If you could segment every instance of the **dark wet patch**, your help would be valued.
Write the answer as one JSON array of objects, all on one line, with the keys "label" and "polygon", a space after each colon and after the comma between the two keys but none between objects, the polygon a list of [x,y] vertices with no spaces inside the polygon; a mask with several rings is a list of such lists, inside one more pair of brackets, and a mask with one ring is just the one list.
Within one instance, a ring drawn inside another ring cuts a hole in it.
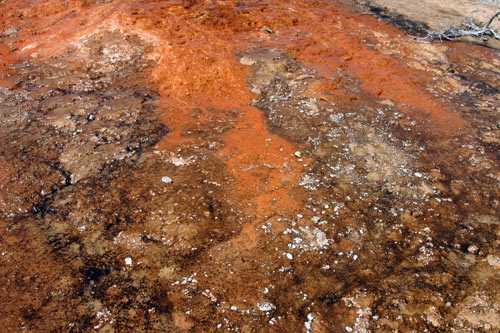
[{"label": "dark wet patch", "polygon": [[478,93],[480,94],[489,95],[493,95],[500,94],[500,90],[496,87],[486,82],[484,82],[474,78],[473,76],[461,74],[455,74],[456,77],[466,82],[469,86],[471,90],[474,90],[474,94]]},{"label": "dark wet patch", "polygon": [[423,37],[426,36],[429,29],[428,25],[424,22],[412,20],[401,14],[392,13],[385,8],[380,7],[367,2],[366,6],[371,13],[383,21],[391,24],[410,35],[415,36],[419,36]]}]

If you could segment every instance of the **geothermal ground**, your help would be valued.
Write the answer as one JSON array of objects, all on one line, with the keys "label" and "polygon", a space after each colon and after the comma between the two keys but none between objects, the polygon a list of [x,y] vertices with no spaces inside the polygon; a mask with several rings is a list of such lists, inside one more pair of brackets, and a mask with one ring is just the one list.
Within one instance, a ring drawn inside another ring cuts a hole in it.
[{"label": "geothermal ground", "polygon": [[497,1],[420,1],[418,6],[401,1],[287,1],[5,0],[0,2],[0,323],[3,332],[498,332],[500,327],[500,54],[494,41],[425,42],[414,39],[438,23],[458,21],[477,9],[483,22],[500,8]]}]

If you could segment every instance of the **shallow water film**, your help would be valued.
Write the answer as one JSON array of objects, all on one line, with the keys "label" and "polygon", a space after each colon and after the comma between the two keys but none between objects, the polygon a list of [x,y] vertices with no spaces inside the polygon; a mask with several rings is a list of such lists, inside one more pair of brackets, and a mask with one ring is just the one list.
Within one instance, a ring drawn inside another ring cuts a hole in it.
[{"label": "shallow water film", "polygon": [[[427,43],[415,38],[434,23],[417,20],[420,8],[384,8],[375,1],[228,1],[83,0],[5,1],[0,2],[0,326],[4,332],[494,332],[500,331],[500,54],[496,45],[470,40]],[[498,2],[482,2],[481,9],[498,10]]]}]

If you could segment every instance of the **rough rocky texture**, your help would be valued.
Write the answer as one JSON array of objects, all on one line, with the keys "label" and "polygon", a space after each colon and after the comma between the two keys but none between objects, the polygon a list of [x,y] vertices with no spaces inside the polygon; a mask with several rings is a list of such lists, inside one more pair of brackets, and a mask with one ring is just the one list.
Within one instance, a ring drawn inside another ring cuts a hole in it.
[{"label": "rough rocky texture", "polygon": [[384,11],[363,3],[323,1],[270,2],[128,1],[52,1],[36,2],[0,2],[0,209],[0,324],[6,331],[199,332],[226,331],[249,332],[326,332],[411,331],[496,332],[500,329],[500,172],[499,57],[496,49],[464,43],[423,44],[404,36],[433,24],[422,11],[412,16],[396,5]]},{"label": "rough rocky texture", "polygon": [[[383,20],[394,22],[399,25],[411,35],[417,36],[425,30],[442,30],[452,26],[458,26],[465,21],[469,22],[470,18],[473,17],[473,22],[481,26],[488,22],[491,17],[500,10],[500,1],[494,0],[449,0],[437,1],[425,0],[417,2],[410,2],[402,0],[370,0],[366,2],[370,11],[374,13]],[[491,38],[487,43],[479,41],[477,38],[462,38],[462,40],[474,43],[482,43],[496,48],[500,48],[500,41]],[[500,21],[495,20],[492,25],[497,30],[500,26]]]}]

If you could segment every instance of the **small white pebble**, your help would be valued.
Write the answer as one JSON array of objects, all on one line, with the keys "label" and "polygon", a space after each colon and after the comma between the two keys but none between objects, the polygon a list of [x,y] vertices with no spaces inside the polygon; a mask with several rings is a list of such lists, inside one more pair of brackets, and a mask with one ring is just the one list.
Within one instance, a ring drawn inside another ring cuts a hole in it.
[{"label": "small white pebble", "polygon": [[161,180],[162,180],[162,182],[169,184],[173,183],[173,181],[170,177],[166,176],[163,176]]},{"label": "small white pebble", "polygon": [[130,266],[133,263],[132,258],[128,257],[126,258],[125,259],[125,264]]},{"label": "small white pebble", "polygon": [[422,173],[418,172],[415,172],[414,175],[419,178],[421,178],[423,176]]},{"label": "small white pebble", "polygon": [[475,245],[470,245],[468,248],[468,252],[472,253],[477,252],[479,248]]},{"label": "small white pebble", "polygon": [[286,257],[290,260],[294,259],[293,258],[293,255],[289,253],[286,253]]},{"label": "small white pebble", "polygon": [[296,157],[301,158],[302,157],[302,153],[300,151],[296,151],[294,154]]},{"label": "small white pebble", "polygon": [[262,302],[257,304],[257,307],[260,311],[265,312],[273,310],[276,308],[272,303],[268,302]]}]

